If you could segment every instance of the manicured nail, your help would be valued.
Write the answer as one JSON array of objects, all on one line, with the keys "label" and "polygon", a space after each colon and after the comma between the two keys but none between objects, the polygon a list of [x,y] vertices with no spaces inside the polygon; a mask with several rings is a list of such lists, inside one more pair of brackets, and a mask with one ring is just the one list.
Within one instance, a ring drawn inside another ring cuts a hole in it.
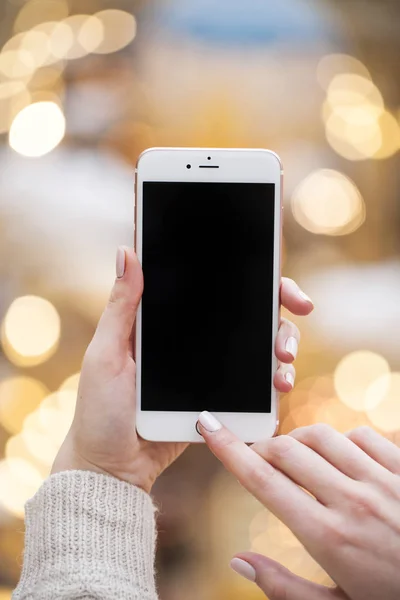
[{"label": "manicured nail", "polygon": [[295,380],[293,374],[291,372],[287,372],[285,375],[285,379],[293,389],[294,385]]},{"label": "manicured nail", "polygon": [[222,425],[221,424],[211,413],[207,411],[204,411],[199,415],[198,420],[203,427],[208,431],[211,432],[215,432],[221,429]]},{"label": "manicured nail", "polygon": [[304,292],[300,289],[298,291],[298,295],[304,300],[312,304],[313,304],[313,302],[309,296]]},{"label": "manicured nail", "polygon": [[288,353],[295,359],[297,355],[298,351],[298,343],[295,337],[289,337],[286,342],[285,349],[287,353]]},{"label": "manicured nail", "polygon": [[124,276],[126,265],[126,258],[125,251],[122,247],[118,247],[117,251],[116,260],[116,274],[117,278],[121,278]]},{"label": "manicured nail", "polygon": [[250,581],[255,582],[256,578],[256,572],[254,568],[250,564],[243,560],[238,558],[233,558],[230,563],[231,568],[237,573]]}]

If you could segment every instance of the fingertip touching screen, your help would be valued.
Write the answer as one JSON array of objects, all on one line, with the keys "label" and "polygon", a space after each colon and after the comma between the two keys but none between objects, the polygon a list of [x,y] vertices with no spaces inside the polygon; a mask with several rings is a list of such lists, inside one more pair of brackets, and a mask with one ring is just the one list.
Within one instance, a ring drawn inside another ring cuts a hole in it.
[{"label": "fingertip touching screen", "polygon": [[271,411],[273,308],[274,224],[275,186],[269,183],[145,182],[143,186],[142,229],[142,262],[144,274],[144,292],[142,302],[141,407],[143,411],[197,411],[263,413]]}]

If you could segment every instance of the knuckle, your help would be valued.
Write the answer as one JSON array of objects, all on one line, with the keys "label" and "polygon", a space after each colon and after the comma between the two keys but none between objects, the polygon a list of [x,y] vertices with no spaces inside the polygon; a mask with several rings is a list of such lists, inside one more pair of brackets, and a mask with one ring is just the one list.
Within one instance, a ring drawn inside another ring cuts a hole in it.
[{"label": "knuckle", "polygon": [[366,485],[360,484],[353,487],[346,492],[345,499],[352,515],[360,520],[367,520],[373,517],[380,517],[380,503],[377,497]]},{"label": "knuckle", "polygon": [[274,577],[269,583],[269,597],[273,600],[288,600],[289,596],[288,595],[288,591],[284,579],[277,575],[275,579]]},{"label": "knuckle", "polygon": [[281,435],[270,440],[268,446],[268,453],[274,457],[279,459],[284,457],[291,453],[296,443],[294,439],[287,435]]},{"label": "knuckle", "polygon": [[360,426],[350,431],[347,435],[348,438],[355,443],[361,443],[371,438],[371,436],[374,432],[374,431],[371,427],[367,426]]},{"label": "knuckle", "polygon": [[332,427],[324,423],[319,423],[317,424],[308,426],[295,429],[292,433],[295,438],[302,442],[311,444],[320,442],[324,443],[327,439],[327,438],[331,436],[334,431]]},{"label": "knuckle", "polygon": [[263,496],[263,493],[268,491],[271,485],[271,480],[276,472],[271,466],[266,463],[264,468],[257,467],[252,465],[249,470],[249,481],[251,481],[251,485],[252,489],[257,491],[260,496]]},{"label": "knuckle", "polygon": [[310,440],[318,442],[325,442],[327,438],[331,436],[334,431],[332,427],[327,424],[323,423],[318,423],[311,426],[310,425],[308,435]]}]

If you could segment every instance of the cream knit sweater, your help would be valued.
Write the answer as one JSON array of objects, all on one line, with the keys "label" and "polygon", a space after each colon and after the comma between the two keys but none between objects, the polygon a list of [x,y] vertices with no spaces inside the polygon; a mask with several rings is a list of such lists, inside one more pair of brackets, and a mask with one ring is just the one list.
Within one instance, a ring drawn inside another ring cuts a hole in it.
[{"label": "cream knit sweater", "polygon": [[155,585],[154,562],[156,534],[154,505],[149,495],[134,486],[111,477],[83,471],[69,471],[56,474],[47,479],[36,494],[26,505],[26,532],[24,561],[21,579],[13,595],[13,600],[97,599],[132,600],[158,600]]}]

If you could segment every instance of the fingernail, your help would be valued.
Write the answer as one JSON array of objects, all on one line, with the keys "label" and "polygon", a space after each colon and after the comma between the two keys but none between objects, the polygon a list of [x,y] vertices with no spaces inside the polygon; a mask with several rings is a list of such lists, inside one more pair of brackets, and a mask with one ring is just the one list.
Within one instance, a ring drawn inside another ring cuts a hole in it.
[{"label": "fingernail", "polygon": [[285,348],[286,352],[290,354],[293,358],[296,358],[298,350],[298,343],[295,337],[289,337],[286,342]]},{"label": "fingernail", "polygon": [[118,247],[117,251],[116,260],[116,274],[117,278],[122,278],[125,272],[126,264],[126,258],[125,251],[122,247]]},{"label": "fingernail", "polygon": [[298,291],[298,295],[304,300],[312,304],[313,304],[313,302],[309,296],[304,292],[300,289]]},{"label": "fingernail", "polygon": [[293,374],[291,372],[287,372],[285,375],[285,380],[290,384],[293,389],[294,385],[295,380]]},{"label": "fingernail", "polygon": [[256,572],[254,568],[250,564],[243,560],[238,558],[233,558],[230,563],[231,568],[237,573],[250,581],[255,582],[256,578]]},{"label": "fingernail", "polygon": [[207,431],[211,432],[215,432],[221,429],[222,425],[221,424],[212,414],[207,411],[204,411],[199,415],[198,420],[200,423]]}]

